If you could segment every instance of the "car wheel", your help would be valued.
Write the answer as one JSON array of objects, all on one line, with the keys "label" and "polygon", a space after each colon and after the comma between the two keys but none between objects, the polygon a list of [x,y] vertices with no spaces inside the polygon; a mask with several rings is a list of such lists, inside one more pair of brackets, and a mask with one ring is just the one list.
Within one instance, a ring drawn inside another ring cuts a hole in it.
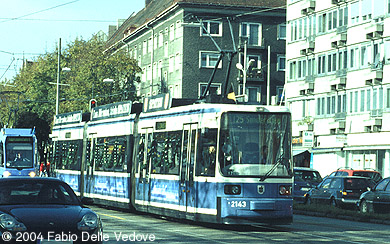
[{"label": "car wheel", "polygon": [[330,203],[332,207],[337,207],[337,204],[335,199],[333,198],[332,198]]},{"label": "car wheel", "polygon": [[369,204],[368,204],[366,200],[362,200],[361,204],[360,205],[360,211],[363,213],[371,213],[372,211],[372,209],[371,209]]}]

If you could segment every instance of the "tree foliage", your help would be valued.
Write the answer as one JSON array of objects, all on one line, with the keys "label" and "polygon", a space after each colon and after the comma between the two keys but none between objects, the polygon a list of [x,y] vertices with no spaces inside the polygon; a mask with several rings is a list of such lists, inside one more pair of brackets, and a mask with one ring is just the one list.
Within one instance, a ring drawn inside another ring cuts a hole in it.
[{"label": "tree foliage", "polygon": [[[81,110],[87,113],[89,100],[95,98],[100,105],[126,100],[136,100],[135,92],[133,83],[137,73],[141,71],[134,60],[129,57],[125,51],[119,51],[113,55],[105,55],[103,52],[105,43],[97,38],[93,38],[88,41],[81,39],[77,39],[62,49],[61,56],[61,68],[67,67],[70,68],[70,72],[60,71],[60,86],[59,113],[64,113]],[[58,49],[40,56],[30,64],[21,69],[15,78],[11,86],[7,86],[3,87],[0,97],[4,106],[18,111],[19,113],[26,112],[37,114],[39,118],[43,119],[49,122],[53,120],[55,113],[56,96],[57,88],[56,84],[57,80],[57,71]],[[10,109],[0,114],[2,123],[6,125],[11,126],[18,123],[17,121],[8,121]],[[108,78],[114,81],[109,83],[102,81]],[[20,92],[19,103],[17,98],[19,91]]]},{"label": "tree foliage", "polygon": [[[61,49],[60,64],[61,68],[67,67],[72,70],[66,73],[60,71],[60,84],[66,84],[60,86],[59,113],[64,113],[82,110],[87,113],[89,109],[89,100],[93,98],[97,100],[97,106],[125,100],[137,100],[133,82],[136,80],[136,74],[141,71],[135,60],[130,58],[125,51],[119,51],[112,55],[105,55],[103,51],[105,43],[96,36],[89,40],[77,39]],[[0,122],[2,126],[31,128],[35,126],[41,140],[47,140],[50,132],[50,126],[54,118],[56,109],[58,48],[53,51],[42,55],[25,65],[11,82],[6,86],[0,87],[0,101],[3,108],[0,112]],[[108,78],[114,81],[109,83],[102,81]]]}]

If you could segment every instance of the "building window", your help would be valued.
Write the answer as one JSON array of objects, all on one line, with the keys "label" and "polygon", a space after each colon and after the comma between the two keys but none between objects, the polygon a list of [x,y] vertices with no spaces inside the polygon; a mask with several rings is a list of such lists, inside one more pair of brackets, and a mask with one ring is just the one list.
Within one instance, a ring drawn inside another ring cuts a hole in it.
[{"label": "building window", "polygon": [[174,40],[175,36],[175,25],[173,24],[170,25],[169,34],[169,40],[172,40],[170,41]]},{"label": "building window", "polygon": [[151,36],[148,40],[148,52],[151,52],[153,48],[153,41]]},{"label": "building window", "polygon": [[249,85],[246,89],[247,91],[246,93],[248,97],[248,102],[260,102],[260,88],[258,87],[249,87]]},{"label": "building window", "polygon": [[158,43],[158,47],[162,47],[164,42],[163,43],[164,39],[164,36],[163,31],[161,31],[159,32]]},{"label": "building window", "polygon": [[261,24],[255,23],[241,23],[240,30],[240,36],[241,38],[245,38],[247,41],[248,45],[259,46],[263,45],[262,44],[262,37],[261,33],[262,31]]},{"label": "building window", "polygon": [[285,55],[277,55],[277,71],[285,71],[286,61]]},{"label": "building window", "polygon": [[179,70],[181,67],[181,58],[180,53],[176,53],[175,58],[175,66],[176,70]]},{"label": "building window", "polygon": [[183,34],[183,28],[181,24],[181,22],[179,19],[176,23],[176,30],[175,34],[176,38],[181,38]]},{"label": "building window", "polygon": [[289,75],[289,79],[291,80],[295,80],[296,78],[296,61],[290,61],[289,66],[290,64],[290,68],[289,71],[290,71]]},{"label": "building window", "polygon": [[298,63],[298,79],[300,78],[304,78],[306,75],[306,61],[305,59],[303,60],[299,60]]},{"label": "building window", "polygon": [[154,37],[153,41],[154,45],[154,49],[157,49],[158,45],[158,41],[157,34],[155,34]]},{"label": "building window", "polygon": [[326,30],[326,15],[325,13],[323,14],[318,16],[318,33],[324,33]]},{"label": "building window", "polygon": [[335,53],[331,53],[333,54],[328,54],[328,60],[327,58],[328,64],[328,73],[332,73],[336,71],[337,63],[337,54]]},{"label": "building window", "polygon": [[372,0],[362,0],[361,3],[361,9],[362,17],[362,21],[369,20],[372,18]]},{"label": "building window", "polygon": [[202,21],[201,34],[201,36],[208,36],[209,33],[212,36],[222,36],[222,22],[216,21]]},{"label": "building window", "polygon": [[169,48],[168,43],[169,42],[165,42],[164,45],[164,57],[168,57],[168,53],[169,49],[168,46]]},{"label": "building window", "polygon": [[325,62],[325,55],[322,55],[318,56],[318,74],[324,74],[325,72],[326,63]]},{"label": "building window", "polygon": [[[211,95],[209,94],[217,95],[221,94],[221,84],[216,84],[214,83],[210,85],[208,93],[205,95]],[[207,87],[207,83],[199,83],[199,92],[198,97],[202,96]]]},{"label": "building window", "polygon": [[[220,53],[210,52],[200,52],[200,67],[203,68],[214,68],[219,58]],[[217,68],[222,68],[222,62],[221,60]]]},{"label": "building window", "polygon": [[169,66],[168,70],[169,72],[173,72],[175,67],[175,62],[174,64],[175,58],[175,56],[170,56],[169,59]]},{"label": "building window", "polygon": [[145,39],[143,42],[142,53],[145,55],[147,52],[147,42]]},{"label": "building window", "polygon": [[286,38],[286,24],[279,24],[278,27],[278,39],[285,40]]}]

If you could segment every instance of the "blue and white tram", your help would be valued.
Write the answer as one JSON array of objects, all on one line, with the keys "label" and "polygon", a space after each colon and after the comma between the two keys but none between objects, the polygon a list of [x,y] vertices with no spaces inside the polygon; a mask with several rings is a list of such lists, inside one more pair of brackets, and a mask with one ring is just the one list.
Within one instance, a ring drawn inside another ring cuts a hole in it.
[{"label": "blue and white tram", "polygon": [[87,161],[85,177],[85,196],[93,198],[96,203],[114,206],[124,208],[131,208],[130,198],[131,196],[130,185],[131,163],[133,143],[133,132],[136,114],[132,113],[132,102],[122,102],[96,107],[92,110],[91,117],[86,130],[86,135],[88,139]]},{"label": "blue and white tram", "polygon": [[[58,123],[54,126],[52,137],[54,143],[52,159],[55,165],[57,177],[66,181],[82,196],[92,197],[97,203],[124,208],[134,208],[140,211],[154,213],[159,215],[205,222],[236,224],[268,223],[277,224],[292,223],[291,118],[289,110],[285,107],[225,104],[211,104],[203,103],[171,107],[172,101],[169,95],[145,99],[143,105],[144,111],[131,111],[134,104],[124,102],[93,108],[90,120],[81,120],[81,112],[77,115],[57,116]],[[70,116],[78,119],[65,119]]]},{"label": "blue and white tram", "polygon": [[38,165],[35,130],[26,128],[2,128],[0,132],[0,174],[2,177],[15,176],[26,176],[35,177],[37,173]]},{"label": "blue and white tram", "polygon": [[[133,186],[135,209],[142,211],[198,221],[233,224],[269,223],[278,224],[292,223],[292,204],[291,189],[292,185],[291,160],[291,119],[289,111],[283,107],[244,105],[206,104],[194,104],[160,111],[150,112],[146,109],[141,113],[137,126],[138,134],[135,141],[134,164],[135,182]],[[147,107],[156,103],[146,100],[143,106]]]},{"label": "blue and white tram", "polygon": [[82,111],[78,111],[69,113],[56,115],[52,132],[50,136],[52,140],[52,148],[49,159],[55,177],[59,178],[69,184],[78,195],[82,191],[81,172],[81,167],[83,160],[83,144],[84,132],[86,125],[86,121],[83,117]]}]

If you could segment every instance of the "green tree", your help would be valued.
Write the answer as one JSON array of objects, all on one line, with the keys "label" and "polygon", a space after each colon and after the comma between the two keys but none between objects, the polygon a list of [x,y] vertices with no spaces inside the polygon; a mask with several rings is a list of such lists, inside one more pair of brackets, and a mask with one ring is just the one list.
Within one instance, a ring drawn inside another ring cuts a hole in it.
[{"label": "green tree", "polygon": [[[72,70],[67,73],[61,72],[60,83],[66,85],[60,85],[59,113],[64,113],[81,110],[89,113],[89,99],[96,98],[98,106],[105,104],[126,100],[137,100],[133,82],[137,79],[136,75],[141,71],[135,60],[130,58],[125,51],[119,50],[113,55],[104,54],[105,43],[96,36],[87,41],[79,38],[65,46],[61,51],[61,68],[67,67]],[[42,133],[38,140],[47,140],[50,130],[43,121],[51,125],[55,115],[57,70],[58,49],[40,56],[35,60],[22,68],[13,81],[9,82],[10,86],[0,87],[0,102],[3,108],[8,108],[0,111],[0,122],[2,126],[14,127],[18,126],[28,128],[36,127],[36,133]],[[102,81],[108,78],[115,81],[108,84]]]}]

